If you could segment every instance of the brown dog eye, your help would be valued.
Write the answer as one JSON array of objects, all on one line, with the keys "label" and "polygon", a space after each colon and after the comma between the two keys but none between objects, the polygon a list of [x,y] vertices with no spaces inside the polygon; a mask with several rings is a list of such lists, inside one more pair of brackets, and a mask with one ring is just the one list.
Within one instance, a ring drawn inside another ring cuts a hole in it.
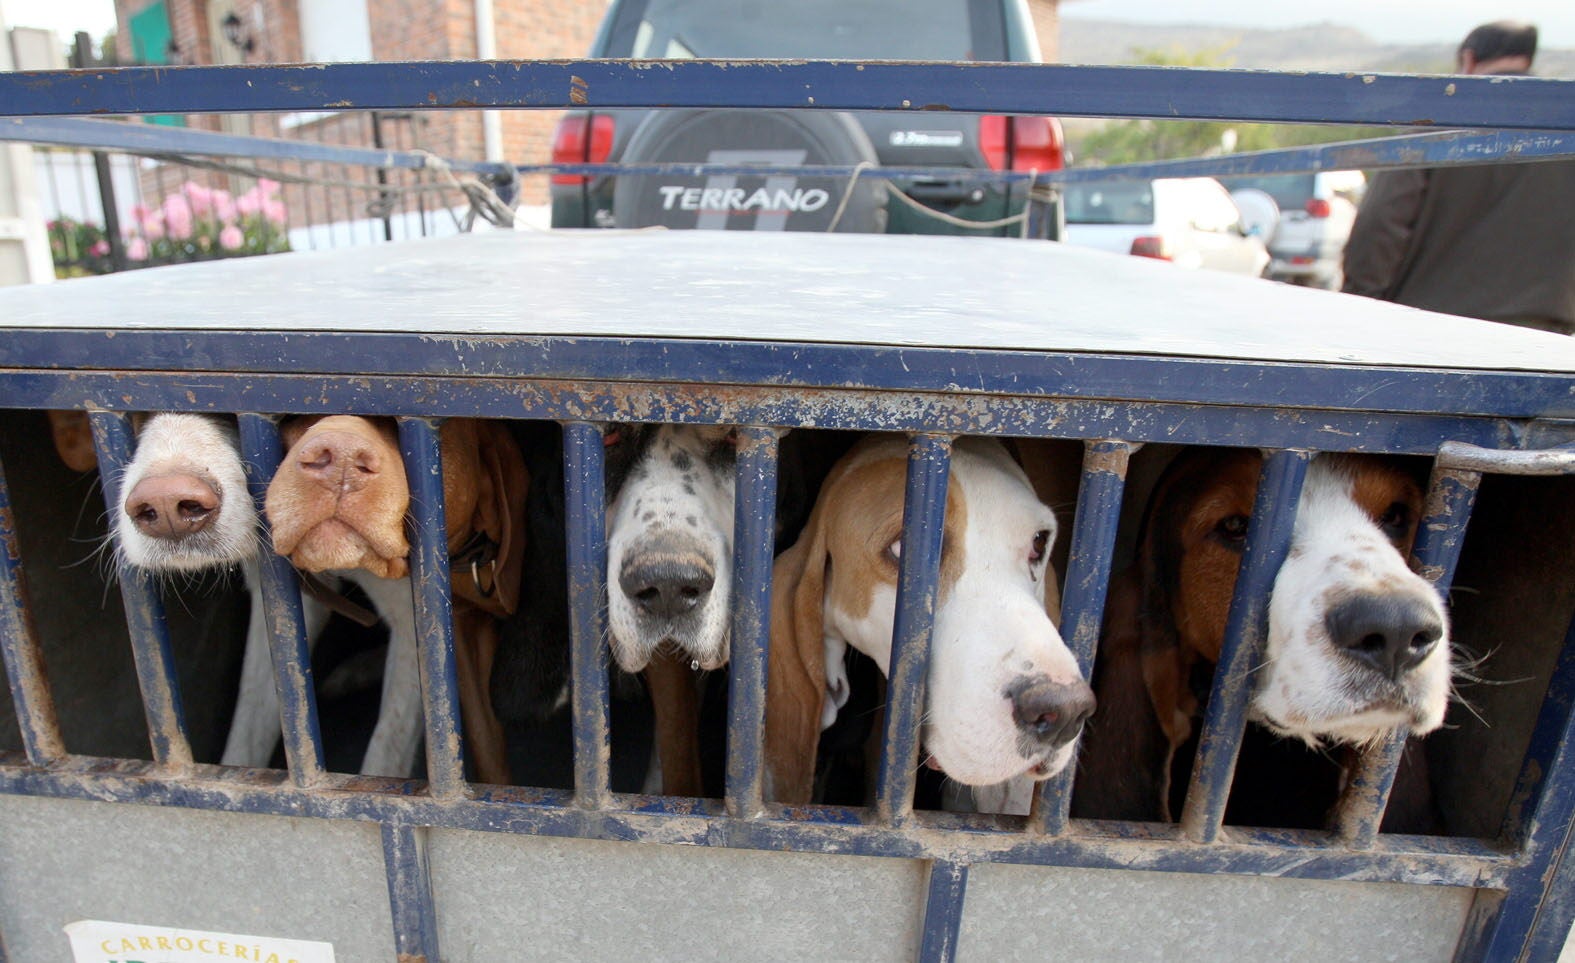
[{"label": "brown dog eye", "polygon": [[1029,556],[1030,564],[1035,565],[1045,558],[1050,534],[1048,530],[1040,530],[1035,534]]},{"label": "brown dog eye", "polygon": [[1394,502],[1377,521],[1385,534],[1392,540],[1398,541],[1403,539],[1409,530],[1412,514],[1409,506],[1402,502]]},{"label": "brown dog eye", "polygon": [[1233,542],[1238,542],[1245,539],[1248,526],[1248,517],[1240,514],[1235,514],[1222,519],[1215,527],[1216,533],[1227,540]]}]

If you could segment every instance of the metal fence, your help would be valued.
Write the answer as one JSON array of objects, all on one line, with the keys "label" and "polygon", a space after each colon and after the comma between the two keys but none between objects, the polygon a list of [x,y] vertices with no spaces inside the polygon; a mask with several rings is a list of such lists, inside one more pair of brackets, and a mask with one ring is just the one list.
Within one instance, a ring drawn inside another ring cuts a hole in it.
[{"label": "metal fence", "polygon": [[[85,137],[83,146],[35,141],[35,171],[57,271],[62,278],[138,268],[292,250],[315,250],[460,233],[469,228],[469,207],[462,193],[433,170],[372,164],[345,159],[381,154],[422,156],[429,116],[408,111],[313,111],[277,116],[241,114],[187,117],[193,128],[161,126],[148,136],[126,139],[143,147],[137,154],[89,149],[114,145],[114,136]],[[272,141],[272,153],[216,155],[201,153],[217,136]]]},{"label": "metal fence", "polygon": [[[466,334],[204,330],[15,329],[0,349],[0,404],[10,408],[90,408],[104,477],[126,464],[134,442],[125,411],[238,411],[247,461],[264,480],[279,458],[276,412],[343,411],[397,416],[413,498],[413,569],[423,664],[428,780],[409,784],[327,772],[298,630],[274,638],[283,703],[289,758],[288,775],[193,766],[154,586],[120,572],[156,758],[151,762],[73,758],[61,743],[28,620],[14,525],[6,501],[0,627],[26,753],[0,757],[0,790],[15,794],[367,822],[379,826],[397,952],[439,958],[437,914],[422,839],[428,828],[920,859],[928,870],[919,958],[950,959],[957,951],[971,868],[1000,863],[1472,887],[1477,895],[1457,955],[1463,959],[1546,959],[1558,954],[1575,916],[1566,847],[1575,812],[1572,699],[1575,629],[1538,643],[1560,651],[1509,805],[1488,837],[1393,837],[1377,832],[1402,745],[1397,739],[1368,753],[1332,833],[1225,828],[1224,813],[1250,694],[1246,679],[1266,629],[1266,596],[1288,546],[1300,487],[1315,451],[1373,451],[1431,457],[1433,468],[1416,560],[1441,592],[1449,589],[1483,475],[1566,474],[1575,469],[1575,373],[1143,356],[1139,353],[827,344],[808,338],[755,341],[576,333],[499,335],[479,354]],[[898,624],[890,676],[894,693],[917,693],[925,675],[951,439],[967,433],[1086,442],[1061,628],[1086,671],[1095,656],[1130,454],[1141,444],[1170,443],[1256,447],[1269,451],[1187,805],[1177,826],[1069,820],[1067,779],[1048,782],[1025,821],[915,811],[913,807],[920,699],[895,697],[886,719],[877,796],[870,809],[774,806],[763,798],[761,743],[776,437],[771,427],[896,431],[910,434]],[[1414,164],[1490,140],[1500,153],[1566,152],[1575,117],[1569,82],[989,65],[688,63],[672,69],[617,62],[190,68],[204,83],[174,83],[171,70],[0,78],[0,96],[17,115],[319,109],[338,102],[375,110],[483,106],[723,106],[972,111],[1414,125],[1554,131],[1523,138],[1451,134],[1373,148]],[[630,421],[740,425],[726,796],[705,801],[619,794],[609,788],[602,423]],[[540,420],[562,424],[573,610],[574,787],[571,791],[468,784],[459,729],[436,423],[459,415]],[[300,626],[299,601],[287,565],[264,567],[264,598],[281,626]],[[1361,166],[1343,145],[1303,155],[1296,169]]]}]

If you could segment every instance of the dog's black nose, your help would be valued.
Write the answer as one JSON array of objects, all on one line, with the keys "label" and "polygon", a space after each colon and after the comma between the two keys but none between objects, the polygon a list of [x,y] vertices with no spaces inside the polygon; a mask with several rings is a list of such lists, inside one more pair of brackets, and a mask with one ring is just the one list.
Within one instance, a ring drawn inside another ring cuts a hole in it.
[{"label": "dog's black nose", "polygon": [[1031,739],[1047,747],[1060,747],[1078,738],[1084,724],[1094,711],[1096,703],[1094,694],[1088,685],[1080,681],[1070,684],[1056,683],[1043,675],[1021,679],[1006,692],[1012,703],[1014,717],[1020,729]]},{"label": "dog's black nose", "polygon": [[139,530],[149,537],[159,539],[178,539],[201,532],[219,513],[220,497],[208,482],[193,474],[173,474],[146,478],[133,487],[126,500],[124,510]]},{"label": "dog's black nose", "polygon": [[1403,674],[1421,663],[1433,650],[1443,635],[1444,626],[1436,607],[1429,600],[1413,594],[1387,594],[1365,593],[1342,600],[1329,608],[1325,616],[1325,625],[1332,642],[1339,652],[1397,682]]},{"label": "dog's black nose", "polygon": [[642,612],[656,618],[671,619],[689,612],[701,604],[712,589],[715,578],[711,568],[692,555],[663,552],[648,552],[627,559],[621,569],[619,576],[620,587]]}]

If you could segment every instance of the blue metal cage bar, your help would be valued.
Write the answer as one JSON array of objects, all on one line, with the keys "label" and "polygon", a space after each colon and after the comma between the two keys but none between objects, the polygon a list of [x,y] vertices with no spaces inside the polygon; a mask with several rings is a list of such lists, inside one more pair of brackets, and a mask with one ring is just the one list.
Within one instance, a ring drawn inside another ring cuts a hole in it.
[{"label": "blue metal cage bar", "polygon": [[398,421],[399,438],[411,499],[408,517],[413,534],[410,558],[410,580],[413,593],[420,661],[420,674],[425,723],[427,774],[432,793],[441,798],[456,798],[466,791],[454,637],[439,421],[402,416]]},{"label": "blue metal cage bar", "polygon": [[35,766],[48,765],[66,755],[38,637],[29,608],[20,542],[4,466],[0,464],[0,653],[3,657],[21,738],[29,763]]},{"label": "blue metal cage bar", "polygon": [[603,433],[598,424],[575,422],[564,425],[565,498],[568,521],[568,561],[570,590],[572,698],[576,804],[589,809],[604,809],[610,804],[610,748],[605,599],[607,562]]},{"label": "blue metal cage bar", "polygon": [[948,436],[921,434],[910,438],[891,656],[888,669],[883,741],[874,807],[877,818],[883,823],[900,824],[912,814],[916,767],[920,762],[920,737],[942,549],[952,441]]},{"label": "blue metal cage bar", "polygon": [[[1236,405],[1149,403],[1140,396],[1125,404],[1018,394],[916,394],[895,408],[884,391],[839,391],[836,406],[825,406],[808,392],[777,386],[733,387],[723,396],[655,384],[609,383],[593,373],[584,381],[531,382],[457,378],[384,378],[376,397],[350,381],[306,375],[258,375],[248,378],[244,399],[228,381],[171,373],[118,376],[111,373],[50,371],[18,374],[9,386],[13,405],[42,408],[68,408],[81,405],[84,396],[128,410],[236,410],[251,407],[280,410],[310,406],[312,413],[398,414],[417,404],[426,415],[609,421],[627,419],[632,407],[654,420],[693,424],[809,424],[838,429],[977,433],[1019,437],[1124,438],[1134,442],[1265,445],[1402,454],[1434,455],[1441,437],[1493,448],[1513,447],[1542,430],[1553,444],[1569,439],[1570,424],[1555,418],[1523,424],[1510,417],[1463,412],[1350,412],[1300,405],[1290,399]],[[1514,400],[1521,417],[1558,414],[1562,400]],[[1316,371],[1283,373],[1284,393],[1295,396],[1297,380],[1318,378]],[[981,399],[988,399],[992,418],[984,425],[977,416]],[[1085,365],[1086,359],[1063,355],[1069,365]]]},{"label": "blue metal cage bar", "polygon": [[[1128,466],[1136,445],[1116,440],[1092,440],[1086,443],[1064,586],[1060,630],[1074,656],[1085,679],[1091,679],[1096,648],[1100,635]],[[1077,762],[1075,755],[1064,771],[1046,782],[1037,797],[1029,825],[1040,831],[1055,834],[1066,832]]]},{"label": "blue metal cage bar", "polygon": [[[288,768],[296,785],[304,787],[318,783],[326,772],[311,661],[311,652],[296,573],[290,562],[265,544],[259,548],[255,577],[260,581],[262,613],[251,613],[251,623],[265,625],[279,698],[283,740]],[[255,413],[238,414],[244,469],[259,518],[263,517],[267,487],[283,456],[275,418]]]},{"label": "blue metal cage bar", "polygon": [[1571,871],[1569,846],[1575,827],[1575,694],[1575,622],[1571,620],[1536,725],[1501,836],[1516,843],[1522,856],[1502,887],[1478,892],[1457,959],[1555,959],[1575,922],[1575,875]]},{"label": "blue metal cage bar", "polygon": [[396,954],[399,960],[441,960],[435,907],[430,881],[425,844],[425,829],[398,822],[385,822],[380,827]]},{"label": "blue metal cage bar", "polygon": [[1199,842],[1212,843],[1219,839],[1252,687],[1252,674],[1260,662],[1268,625],[1268,600],[1276,575],[1290,547],[1301,489],[1313,452],[1284,449],[1265,455],[1247,535],[1247,540],[1227,618],[1225,638],[1215,671],[1194,766],[1180,821],[1185,836]]},{"label": "blue metal cage bar", "polygon": [[771,428],[741,427],[737,430],[737,447],[731,645],[728,694],[729,720],[726,796],[729,814],[748,818],[759,815],[763,808],[763,729],[771,607],[771,581],[779,453],[777,433]]},{"label": "blue metal cage bar", "polygon": [[956,957],[969,872],[968,864],[945,860],[934,860],[930,862],[921,938],[917,959],[923,963],[951,963]]},{"label": "blue metal cage bar", "polygon": [[1522,77],[1420,76],[1373,73],[1304,73],[1164,67],[1119,67],[1022,64],[687,60],[649,70],[648,62],[623,60],[368,63],[199,67],[134,67],[100,70],[18,72],[0,75],[0,100],[12,116],[333,110],[338,109],[538,108],[705,107],[1024,113],[1078,116],[1575,131],[1575,81]]},{"label": "blue metal cage bar", "polygon": [[[152,753],[156,762],[177,769],[187,769],[193,762],[179,691],[171,644],[161,599],[152,576],[119,560],[117,570],[147,722]],[[133,454],[133,430],[128,415],[94,410],[90,416],[108,518],[114,518],[121,510],[122,494],[119,483]]]}]

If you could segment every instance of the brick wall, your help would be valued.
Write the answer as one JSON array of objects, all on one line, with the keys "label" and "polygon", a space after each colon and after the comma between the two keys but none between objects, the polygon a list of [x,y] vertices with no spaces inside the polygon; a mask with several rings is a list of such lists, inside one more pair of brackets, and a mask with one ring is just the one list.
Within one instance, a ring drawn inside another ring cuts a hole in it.
[{"label": "brick wall", "polygon": [[1060,0],[1029,0],[1029,6],[1041,50],[1042,59],[1048,63],[1059,62],[1059,10]]}]

